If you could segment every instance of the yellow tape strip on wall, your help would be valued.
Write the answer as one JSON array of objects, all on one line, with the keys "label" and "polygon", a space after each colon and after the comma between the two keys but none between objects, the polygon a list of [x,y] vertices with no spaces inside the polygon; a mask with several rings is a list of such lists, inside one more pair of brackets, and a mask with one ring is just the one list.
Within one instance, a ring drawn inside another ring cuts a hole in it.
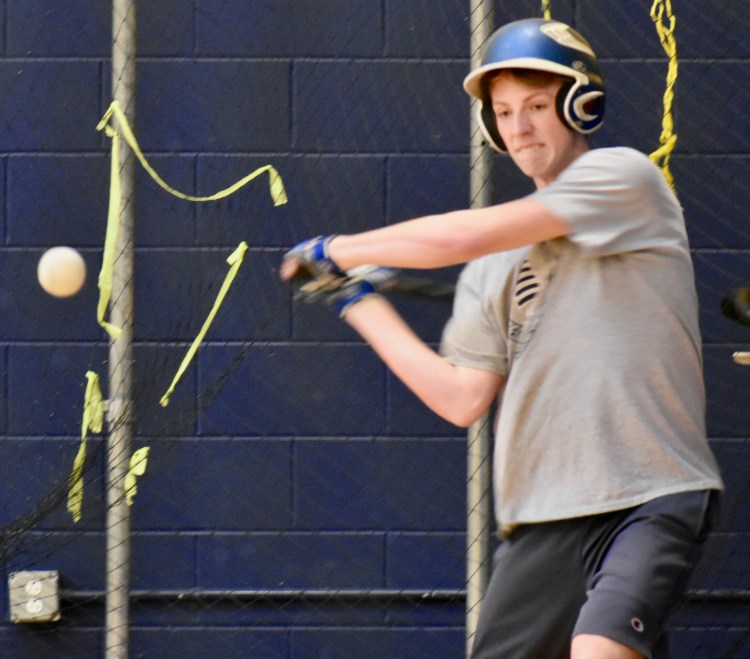
[{"label": "yellow tape strip on wall", "polygon": [[[116,243],[119,227],[121,208],[120,194],[121,190],[119,166],[120,133],[144,168],[158,185],[174,196],[192,202],[206,202],[215,201],[229,196],[254,179],[263,174],[268,173],[270,194],[275,206],[285,204],[288,200],[283,181],[277,170],[270,164],[257,169],[227,188],[209,196],[191,196],[178,191],[167,184],[150,165],[141,150],[124,113],[121,108],[118,101],[114,101],[97,126],[98,131],[105,130],[106,135],[112,139],[112,149],[110,175],[110,193],[108,219],[102,266],[98,283],[100,295],[97,311],[97,320],[113,339],[118,339],[122,330],[104,319],[111,295]],[[114,128],[111,121],[113,117],[117,120],[119,131]]]},{"label": "yellow tape strip on wall", "polygon": [[67,503],[67,508],[76,523],[80,520],[83,500],[83,475],[86,455],[87,435],[89,430],[95,433],[100,433],[103,427],[104,417],[104,403],[99,384],[99,377],[94,371],[86,372],[87,384],[85,392],[81,431],[81,442],[74,463],[69,482],[69,489]]},{"label": "yellow tape strip on wall", "polygon": [[126,502],[128,506],[132,506],[137,490],[137,479],[145,474],[150,447],[142,447],[133,453],[129,462],[129,468],[125,476],[124,483]]},{"label": "yellow tape strip on wall", "polygon": [[188,367],[195,355],[218,311],[229,288],[234,280],[241,265],[248,247],[247,243],[243,241],[227,259],[230,268],[218,293],[215,301],[200,331],[194,340],[184,358],[172,382],[167,391],[160,400],[160,406],[166,407],[177,384]]}]

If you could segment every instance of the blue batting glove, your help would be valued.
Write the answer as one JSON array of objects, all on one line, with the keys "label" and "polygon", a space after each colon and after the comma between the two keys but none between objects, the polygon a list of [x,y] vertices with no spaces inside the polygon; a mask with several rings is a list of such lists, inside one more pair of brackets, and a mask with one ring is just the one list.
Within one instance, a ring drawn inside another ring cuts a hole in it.
[{"label": "blue batting glove", "polygon": [[296,296],[309,303],[320,301],[336,310],[339,316],[343,317],[351,306],[370,295],[377,294],[382,290],[387,289],[397,275],[397,270],[390,268],[382,268],[371,266],[364,266],[347,271],[341,278],[331,275],[324,275],[306,284],[299,289]]},{"label": "blue batting glove", "polygon": [[345,277],[346,275],[332,258],[329,253],[329,245],[334,236],[319,236],[301,242],[284,255],[282,268],[287,271],[287,276],[283,278],[298,277],[304,278],[317,277],[324,275],[331,275],[337,277]]},{"label": "blue batting glove", "polygon": [[372,283],[366,280],[354,281],[344,284],[341,288],[336,291],[332,292],[329,296],[328,304],[334,307],[340,318],[344,317],[349,308],[358,302],[371,295],[376,294],[376,289]]}]

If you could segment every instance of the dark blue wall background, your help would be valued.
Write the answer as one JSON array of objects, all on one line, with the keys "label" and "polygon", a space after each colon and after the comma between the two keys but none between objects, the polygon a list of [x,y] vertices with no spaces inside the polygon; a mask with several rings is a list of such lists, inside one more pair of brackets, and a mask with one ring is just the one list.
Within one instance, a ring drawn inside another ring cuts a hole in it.
[{"label": "dark blue wall background", "polygon": [[[276,278],[276,267],[285,248],[310,234],[355,231],[468,204],[468,103],[460,85],[469,61],[468,0],[211,0],[139,2],[136,134],[159,175],[185,194],[209,195],[269,162],[282,173],[290,203],[274,209],[263,178],[218,203],[191,204],[168,195],[137,169],[135,300],[136,446],[151,445],[151,458],[133,509],[133,588],[140,591],[332,589],[461,590],[465,581],[465,443],[462,433],[428,413],[330,313],[298,304]],[[105,0],[0,0],[0,322],[0,469],[2,526],[24,516],[69,470],[79,441],[85,370],[96,370],[107,387],[107,344],[94,318],[108,201],[110,141],[94,129],[110,103],[111,12]],[[749,370],[732,364],[731,351],[747,347],[747,331],[721,318],[718,301],[730,287],[749,283],[750,235],[743,212],[747,196],[750,7],[676,1],[680,70],[675,106],[678,145],[672,166],[694,249],[705,348],[709,432],[731,491],[692,589],[747,589],[750,521],[746,504]],[[460,597],[422,601],[377,599],[160,601],[141,596],[133,605],[131,655],[167,657],[460,657],[464,651],[463,604]],[[658,145],[666,64],[648,13],[651,2],[553,1],[553,16],[577,25],[600,54],[608,86],[608,117],[594,144],[622,143],[650,152]],[[46,516],[10,555],[5,571],[24,568],[60,570],[63,587],[72,593],[102,591],[105,581],[103,460],[99,454],[88,473],[84,518],[73,527],[62,505]],[[56,625],[19,626],[8,623],[6,580],[0,585],[0,656],[103,657],[102,601],[73,596]],[[676,656],[742,656],[748,603],[737,597],[730,601],[694,601],[674,621]],[[249,243],[248,257],[202,350],[165,410],[157,404],[218,291],[226,270],[225,259],[242,239]],[[90,273],[83,292],[68,300],[51,299],[36,284],[36,262],[46,247],[69,244],[83,253]],[[398,299],[404,314],[427,340],[436,342],[449,309],[432,301]],[[499,202],[525,193],[529,184],[499,155],[495,160],[494,196]],[[497,23],[540,13],[537,2],[497,1]]]}]

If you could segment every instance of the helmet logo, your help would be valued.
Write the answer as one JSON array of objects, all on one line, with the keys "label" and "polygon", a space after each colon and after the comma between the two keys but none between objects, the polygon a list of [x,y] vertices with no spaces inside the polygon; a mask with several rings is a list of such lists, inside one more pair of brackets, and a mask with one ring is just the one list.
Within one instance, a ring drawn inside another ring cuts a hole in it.
[{"label": "helmet logo", "polygon": [[540,26],[540,30],[548,37],[561,45],[584,52],[593,57],[596,56],[587,42],[574,30],[567,25],[559,22],[551,21]]},{"label": "helmet logo", "polygon": [[572,62],[572,68],[579,72],[584,73],[587,71],[587,67],[586,67],[585,63],[579,60],[576,60]]}]

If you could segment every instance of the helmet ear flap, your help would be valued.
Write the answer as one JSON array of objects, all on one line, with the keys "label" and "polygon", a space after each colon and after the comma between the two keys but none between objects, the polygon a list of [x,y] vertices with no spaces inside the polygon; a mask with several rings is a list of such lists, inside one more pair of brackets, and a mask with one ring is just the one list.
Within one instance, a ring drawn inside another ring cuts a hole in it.
[{"label": "helmet ear flap", "polygon": [[556,110],[558,115],[564,126],[575,130],[578,128],[571,121],[569,113],[569,109],[571,104],[570,100],[571,92],[575,84],[575,80],[571,79],[563,83],[556,96]]},{"label": "helmet ear flap", "polygon": [[588,85],[583,85],[573,79],[563,84],[557,95],[556,102],[557,113],[564,125],[580,133],[585,134],[591,133],[600,127],[603,120],[605,99],[603,91],[593,89]]},{"label": "helmet ear flap", "polygon": [[495,115],[491,103],[487,97],[478,104],[477,113],[477,118],[480,129],[484,137],[490,146],[495,150],[501,153],[507,153],[507,149],[497,129]]}]

